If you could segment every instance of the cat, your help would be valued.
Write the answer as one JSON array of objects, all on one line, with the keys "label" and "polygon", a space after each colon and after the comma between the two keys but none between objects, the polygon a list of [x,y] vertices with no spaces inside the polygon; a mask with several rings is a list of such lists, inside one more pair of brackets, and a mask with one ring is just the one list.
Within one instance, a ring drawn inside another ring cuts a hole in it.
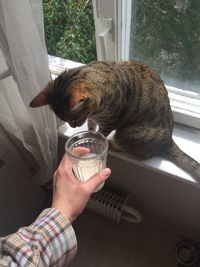
[{"label": "cat", "polygon": [[95,61],[86,65],[63,72],[54,80],[49,81],[45,88],[31,101],[30,107],[39,107],[48,104],[59,118],[64,121],[68,122],[71,127],[76,127],[80,126],[88,119],[92,119],[89,124],[89,129],[94,129],[96,122],[99,126],[99,131],[107,137],[113,130],[117,130],[110,144],[110,148],[114,150],[130,153],[140,160],[147,159],[156,155],[160,155],[170,160],[196,178],[200,178],[200,164],[181,150],[172,139],[173,123],[173,117],[167,91],[160,77],[150,66],[138,61],[122,61],[118,62],[110,61]]}]

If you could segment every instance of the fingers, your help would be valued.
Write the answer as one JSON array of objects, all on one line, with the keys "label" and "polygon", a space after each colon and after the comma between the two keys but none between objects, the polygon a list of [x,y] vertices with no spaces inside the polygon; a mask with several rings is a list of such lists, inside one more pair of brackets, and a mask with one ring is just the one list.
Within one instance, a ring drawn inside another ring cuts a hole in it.
[{"label": "fingers", "polygon": [[54,175],[61,175],[63,177],[65,175],[69,176],[73,176],[72,168],[72,164],[70,160],[66,154],[65,153]]},{"label": "fingers", "polygon": [[66,154],[64,154],[62,160],[61,160],[58,168],[62,168],[66,166],[67,166],[68,170],[71,166],[72,169],[72,164],[70,160]]},{"label": "fingers", "polygon": [[[64,154],[64,155],[54,175],[54,176],[62,177],[68,177],[69,180],[74,181],[79,181],[79,184],[81,184],[81,188],[83,186],[87,192],[91,193],[103,182],[110,176],[111,172],[112,171],[108,168],[105,169],[98,173],[94,175],[88,180],[84,182],[82,182],[75,178],[74,174],[72,170],[72,164],[70,160],[67,155],[68,154]],[[89,153],[89,149],[84,147],[77,147],[77,152],[82,153],[82,155]]]},{"label": "fingers", "polygon": [[[69,158],[66,153],[65,153],[61,161],[60,162],[58,169],[59,168],[63,168],[67,170],[71,169],[72,168],[72,164]],[[75,156],[79,156],[87,154],[90,152],[90,149],[85,147],[77,147],[73,149],[73,153],[74,151],[75,153],[74,152]]]},{"label": "fingers", "polygon": [[71,151],[73,155],[77,157],[80,156],[87,154],[90,152],[90,149],[85,147],[77,147],[75,148]]},{"label": "fingers", "polygon": [[96,174],[93,176],[88,180],[82,184],[85,188],[87,188],[88,191],[90,191],[90,193],[94,192],[95,189],[111,175],[111,170],[108,168],[105,169],[100,172],[101,173]]}]

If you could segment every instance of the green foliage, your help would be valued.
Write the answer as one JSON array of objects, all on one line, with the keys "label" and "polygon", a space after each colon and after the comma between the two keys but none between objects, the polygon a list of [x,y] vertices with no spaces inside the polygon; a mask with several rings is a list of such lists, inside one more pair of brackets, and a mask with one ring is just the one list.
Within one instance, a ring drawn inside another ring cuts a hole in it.
[{"label": "green foliage", "polygon": [[[189,86],[195,86],[199,92],[200,74],[200,11],[200,0],[134,0],[133,5],[131,31],[131,47],[130,52],[131,58],[137,59],[146,63],[154,67],[157,72],[163,77],[168,84],[176,85],[177,87],[190,89]],[[43,0],[46,43],[49,54],[64,58],[86,63],[96,59],[95,33],[91,0]],[[183,4],[182,7],[176,8],[178,2]]]},{"label": "green foliage", "polygon": [[52,55],[72,60],[84,63],[88,63],[89,62],[96,59],[96,50],[95,33],[93,16],[92,5],[92,1],[84,0],[43,0],[44,19],[45,29],[45,34],[47,49],[49,54]]},{"label": "green foliage", "polygon": [[[136,15],[134,20],[132,22],[132,26],[134,45],[132,53],[132,57],[136,58],[151,65],[167,80],[169,78],[177,81],[177,85],[179,80],[191,85],[197,85],[200,81],[200,0],[179,0],[184,6],[177,8],[175,0],[139,0],[134,2],[133,9]],[[181,86],[183,89],[183,82]]]}]

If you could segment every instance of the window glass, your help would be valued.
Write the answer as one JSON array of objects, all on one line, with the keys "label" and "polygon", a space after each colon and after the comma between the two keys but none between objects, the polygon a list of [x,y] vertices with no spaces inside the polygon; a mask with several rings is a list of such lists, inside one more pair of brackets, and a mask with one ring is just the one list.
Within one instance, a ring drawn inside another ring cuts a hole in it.
[{"label": "window glass", "polygon": [[79,62],[86,63],[96,59],[96,46],[95,33],[93,13],[92,1],[84,0],[75,1],[73,0],[43,0],[44,19],[45,29],[45,36],[48,54],[51,55]]},{"label": "window glass", "polygon": [[130,58],[139,60],[152,66],[161,76],[164,80],[166,84],[174,87],[195,92],[200,93],[200,0],[133,0],[132,5],[131,38],[130,45]]}]

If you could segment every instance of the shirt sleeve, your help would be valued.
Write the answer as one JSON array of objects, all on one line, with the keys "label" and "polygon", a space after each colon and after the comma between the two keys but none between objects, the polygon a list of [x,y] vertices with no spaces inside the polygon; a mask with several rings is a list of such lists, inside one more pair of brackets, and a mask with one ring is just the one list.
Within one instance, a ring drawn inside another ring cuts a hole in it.
[{"label": "shirt sleeve", "polygon": [[0,266],[10,266],[14,267],[18,266],[22,267],[24,266],[28,267],[37,266],[66,266],[69,262],[74,256],[76,252],[77,248],[77,243],[75,233],[69,221],[64,218],[59,210],[52,208],[43,211],[35,221],[35,222],[28,227],[21,228],[15,233],[3,238],[0,238]]}]

